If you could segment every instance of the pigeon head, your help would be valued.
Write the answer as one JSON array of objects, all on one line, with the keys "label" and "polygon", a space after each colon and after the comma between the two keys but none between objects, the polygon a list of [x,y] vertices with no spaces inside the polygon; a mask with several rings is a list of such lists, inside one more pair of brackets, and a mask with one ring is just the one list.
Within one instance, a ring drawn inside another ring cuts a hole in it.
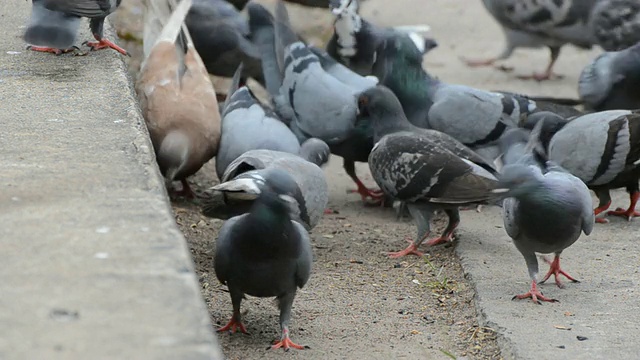
[{"label": "pigeon head", "polygon": [[435,39],[431,38],[425,38],[424,41],[424,52],[425,54],[434,49],[438,47],[438,43]]},{"label": "pigeon head", "polygon": [[299,151],[299,155],[306,160],[319,166],[322,166],[328,162],[330,155],[330,149],[328,145],[323,141],[319,139],[315,138],[310,138],[303,142],[301,146]]},{"label": "pigeon head", "polygon": [[250,1],[246,6],[248,14],[249,20],[249,26],[252,33],[254,33],[259,29],[263,27],[268,27],[273,26],[273,17],[269,11],[262,5],[252,1]]},{"label": "pigeon head", "polygon": [[541,185],[542,173],[540,169],[534,166],[519,164],[513,164],[504,166],[498,178],[498,182],[496,186],[491,192],[502,198],[517,197],[527,194],[535,190]]},{"label": "pigeon head", "polygon": [[296,195],[298,191],[298,186],[294,179],[289,174],[282,170],[278,169],[272,169],[264,175],[264,182],[260,184],[260,194],[255,204],[260,207],[267,205],[273,213],[290,214],[293,208],[297,207]]},{"label": "pigeon head", "polygon": [[546,151],[553,136],[568,123],[568,120],[552,112],[546,111],[541,111],[529,115],[522,125],[525,129],[532,130],[538,122],[542,122],[539,139]]},{"label": "pigeon head", "polygon": [[412,127],[405,115],[401,104],[395,94],[388,88],[382,85],[378,85],[368,89],[360,94],[357,99],[358,105],[358,119],[355,127],[363,126],[362,122],[370,122],[373,128],[374,137],[374,141],[377,141],[385,135],[399,131],[407,130],[411,131]]},{"label": "pigeon head", "polygon": [[[400,61],[421,67],[423,59],[423,54],[418,48],[409,34],[402,34],[402,36],[387,37],[384,41],[381,42],[376,51],[376,59],[384,60],[386,59],[393,62],[392,60]],[[425,46],[431,46],[431,48],[437,46],[437,42],[433,40],[428,43],[425,40]]]},{"label": "pigeon head", "polygon": [[398,99],[390,89],[382,85],[378,85],[368,89],[360,94],[357,99],[358,103],[358,110],[360,115],[367,116],[372,116],[386,114],[398,115],[397,114],[402,112],[402,107]]},{"label": "pigeon head", "polygon": [[329,0],[329,7],[334,15],[338,17],[346,16],[352,14],[357,14],[359,10],[359,5],[358,0]]}]

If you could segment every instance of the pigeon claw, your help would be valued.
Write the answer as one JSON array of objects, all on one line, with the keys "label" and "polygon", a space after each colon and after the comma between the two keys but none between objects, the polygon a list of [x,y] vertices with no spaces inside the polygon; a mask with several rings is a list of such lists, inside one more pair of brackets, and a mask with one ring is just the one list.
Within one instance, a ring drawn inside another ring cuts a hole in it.
[{"label": "pigeon claw", "polygon": [[298,345],[291,340],[287,334],[286,336],[284,336],[282,340],[278,341],[275,342],[271,347],[271,349],[277,349],[282,348],[286,351],[288,351],[292,348],[300,350],[303,350],[309,347],[306,346]]},{"label": "pigeon claw", "polygon": [[126,56],[130,56],[130,54],[125,50],[121,47],[111,41],[107,39],[102,39],[100,40],[95,42],[89,41],[87,41],[83,44],[89,46],[93,51],[102,49],[109,48],[113,49]]},{"label": "pigeon claw", "polygon": [[467,59],[461,56],[460,60],[465,63],[468,67],[478,67],[493,66],[497,60],[496,58],[480,60],[475,59],[477,60]]},{"label": "pigeon claw", "polygon": [[607,215],[614,216],[619,216],[624,217],[629,221],[630,221],[635,217],[636,217],[640,216],[640,212],[635,211],[635,209],[631,208],[624,210],[626,209],[620,208],[615,209],[617,210],[609,211],[608,210]]},{"label": "pigeon claw", "polygon": [[603,216],[597,216],[609,208],[611,204],[611,200],[605,204],[594,209],[595,222],[598,223],[607,223],[610,221],[607,219]]},{"label": "pigeon claw", "polygon": [[181,182],[182,186],[182,190],[177,190],[173,189],[171,192],[172,197],[180,197],[178,196],[184,197],[190,199],[194,199],[196,198],[196,194],[194,193],[186,179],[182,179]]},{"label": "pigeon claw", "polygon": [[233,334],[238,330],[243,333],[249,335],[245,327],[242,323],[241,321],[237,320],[235,316],[233,317],[232,317],[228,324],[218,329],[217,328],[217,332],[221,332],[228,331]]},{"label": "pigeon claw", "polygon": [[575,283],[579,283],[579,281],[571,276],[560,268],[560,257],[556,255],[552,262],[544,256],[543,260],[550,265],[550,269],[545,276],[539,283],[543,283],[549,279],[551,275],[554,275],[555,280],[556,284],[559,288],[564,288],[564,286],[560,280],[559,275],[563,275],[569,280]]},{"label": "pigeon claw", "polygon": [[358,184],[358,188],[354,189],[348,190],[348,193],[357,193],[361,195],[362,201],[368,204],[375,205],[381,204],[384,198],[384,194],[381,190],[375,189],[370,189],[364,186],[365,185]]},{"label": "pigeon claw", "polygon": [[426,243],[427,246],[433,246],[447,243],[453,241],[453,233],[451,233],[446,235],[444,234],[440,237],[428,240]]},{"label": "pigeon claw", "polygon": [[564,78],[564,75],[556,74],[552,72],[548,71],[550,72],[538,73],[534,73],[530,75],[519,75],[516,77],[522,80],[534,80],[539,82],[547,80],[555,80]]},{"label": "pigeon claw", "polygon": [[519,299],[526,299],[531,298],[534,303],[541,305],[541,301],[550,302],[559,302],[558,300],[551,298],[545,297],[537,288],[536,282],[532,280],[532,283],[530,291],[526,293],[513,296],[512,300]]},{"label": "pigeon claw", "polygon": [[27,45],[27,50],[35,51],[40,52],[52,53],[56,55],[60,55],[65,53],[72,52],[78,49],[78,48],[74,46],[70,48],[66,49],[60,49],[48,47],[36,46],[29,45],[28,47]]},{"label": "pigeon claw", "polygon": [[408,239],[408,242],[410,242],[409,246],[403,250],[396,252],[391,252],[387,255],[391,258],[398,258],[403,257],[409,255],[424,256],[424,253],[417,250],[417,246],[412,240]]}]

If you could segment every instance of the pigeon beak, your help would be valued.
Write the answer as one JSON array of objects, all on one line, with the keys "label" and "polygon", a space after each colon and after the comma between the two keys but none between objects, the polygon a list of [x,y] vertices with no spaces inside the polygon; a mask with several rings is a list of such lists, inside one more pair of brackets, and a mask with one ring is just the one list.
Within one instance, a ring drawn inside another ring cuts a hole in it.
[{"label": "pigeon beak", "polygon": [[285,202],[290,204],[294,204],[297,203],[297,202],[294,197],[284,194],[280,194],[282,195],[278,195],[279,198]]},{"label": "pigeon beak", "polygon": [[250,179],[235,179],[213,186],[210,190],[239,193],[243,193],[251,199],[255,199],[261,192],[259,187],[254,180]]},{"label": "pigeon beak", "polygon": [[633,165],[639,165],[640,164],[640,160],[638,160],[634,162]]},{"label": "pigeon beak", "polygon": [[506,193],[511,189],[505,188],[496,188],[490,191],[494,194],[502,194]]}]

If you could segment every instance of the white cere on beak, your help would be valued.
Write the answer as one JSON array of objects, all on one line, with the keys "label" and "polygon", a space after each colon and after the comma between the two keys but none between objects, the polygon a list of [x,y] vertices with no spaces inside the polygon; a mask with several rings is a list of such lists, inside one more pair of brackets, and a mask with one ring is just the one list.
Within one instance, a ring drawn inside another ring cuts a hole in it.
[{"label": "white cere on beak", "polygon": [[298,202],[292,196],[284,194],[280,194],[282,195],[278,195],[279,198],[284,201],[288,203],[294,204]]},{"label": "white cere on beak", "polygon": [[222,191],[245,192],[251,194],[257,195],[261,193],[260,189],[258,185],[254,179],[248,179],[237,179],[225,182],[217,185],[211,188],[213,190]]}]

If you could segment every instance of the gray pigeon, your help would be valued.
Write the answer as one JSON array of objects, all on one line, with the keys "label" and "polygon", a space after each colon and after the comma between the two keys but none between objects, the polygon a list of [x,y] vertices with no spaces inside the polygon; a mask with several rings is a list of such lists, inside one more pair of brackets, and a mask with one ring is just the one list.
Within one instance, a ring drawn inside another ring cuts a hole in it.
[{"label": "gray pigeon", "polygon": [[[341,93],[333,94],[331,98],[338,94],[343,99],[335,105],[345,106],[349,113],[355,105],[355,98],[357,94],[377,84],[378,80],[372,76],[361,76],[339,63],[321,49],[311,46],[304,48],[303,43],[299,42],[300,50],[305,52],[304,61],[300,60],[300,64],[305,66],[295,66],[291,69],[298,71],[309,65],[309,69],[299,74],[304,76],[300,86],[300,95],[305,91],[317,92],[330,91],[332,87]],[[373,135],[371,127],[366,123],[362,126],[356,126],[339,136],[342,140],[330,139],[324,135],[323,127],[328,127],[339,121],[347,121],[347,125],[356,118],[354,114],[354,119],[330,119],[316,118],[319,127],[313,132],[328,143],[332,153],[343,157],[344,169],[357,185],[357,191],[368,204],[368,198],[378,202],[382,201],[384,195],[378,190],[368,189],[357,176],[355,169],[355,162],[366,162],[373,145]],[[290,97],[281,95],[283,91],[287,92],[283,85],[283,75],[280,71],[275,43],[276,37],[272,15],[262,6],[251,2],[248,7],[250,25],[254,40],[263,55],[262,59],[263,71],[265,75],[267,89],[274,101],[275,108],[290,113],[291,108],[287,105],[282,106],[282,102]],[[284,119],[298,136],[299,141],[303,141],[313,134],[301,131],[294,118]],[[320,79],[318,84],[323,83],[329,87],[319,90],[313,88],[312,83],[313,77]],[[323,105],[313,95],[314,104],[309,104],[313,111],[324,111],[316,105]],[[298,78],[294,72],[290,72],[289,78]],[[293,36],[286,28],[280,30]],[[298,91],[291,91],[295,95]],[[292,61],[291,55],[288,61]],[[297,103],[303,104],[303,100]],[[296,84],[295,89],[299,89]]]},{"label": "gray pigeon", "polygon": [[542,47],[549,47],[551,56],[550,62],[543,73],[534,73],[528,76],[518,76],[523,79],[547,80],[557,76],[553,72],[553,67],[563,46],[569,43],[584,49],[590,49],[595,40],[590,31],[589,20],[590,12],[598,0],[560,0],[548,1],[526,0],[483,0],[485,7],[502,28],[506,38],[506,45],[503,51],[499,56],[486,60],[464,60],[470,66],[485,66],[494,65],[496,61],[503,60],[509,58],[515,49],[521,47],[535,48]]},{"label": "gray pigeon", "polygon": [[[276,60],[266,60],[269,65],[278,64],[277,68],[265,69],[264,74],[275,72],[281,76],[281,86],[270,84],[267,76],[267,88],[271,94],[275,109],[280,116],[290,127],[301,142],[310,137],[316,137],[330,144],[345,140],[354,128],[357,107],[353,88],[326,72],[322,67],[319,59],[297,36],[291,28],[286,9],[282,1],[277,1],[276,6],[275,22],[271,25],[270,15],[261,5],[253,3],[248,4],[250,26],[252,33],[274,25],[274,43],[270,45],[276,50],[263,51],[263,57],[275,54]],[[269,44],[258,45],[261,50]]]},{"label": "gray pigeon", "polygon": [[507,129],[518,127],[520,122],[533,112],[551,109],[558,111],[563,108],[572,113],[579,113],[574,108],[541,101],[535,101],[519,94],[490,92],[462,85],[448,84],[435,78],[426,72],[422,66],[422,58],[411,42],[400,37],[389,41],[383,41],[377,52],[377,57],[373,74],[379,79],[380,83],[390,88],[398,98],[410,122],[418,127],[427,128],[444,132],[476,151],[491,155],[490,161],[496,160],[493,157],[498,155],[497,148],[498,140]]},{"label": "gray pigeon", "polygon": [[416,239],[404,250],[389,255],[395,258],[411,254],[422,256],[417,249],[430,233],[430,220],[435,210],[443,210],[449,218],[449,222],[441,237],[428,241],[430,246],[451,241],[455,230],[460,220],[459,207],[467,205],[484,203],[491,198],[491,191],[496,183],[495,170],[478,155],[448,135],[437,131],[418,128],[412,125],[405,117],[398,99],[387,87],[378,86],[364,92],[358,99],[360,112],[366,115],[373,124],[375,145],[369,157],[369,165],[373,178],[385,193],[395,199],[406,203],[410,213],[416,223],[418,231]]},{"label": "gray pigeon", "polygon": [[628,109],[640,109],[640,42],[624,50],[612,52],[606,52],[600,55],[594,60],[582,71],[579,81],[578,91],[587,109],[598,111]]},{"label": "gray pigeon", "polygon": [[243,79],[250,77],[264,84],[260,58],[260,53],[250,38],[251,34],[247,20],[233,5],[224,0],[195,0],[185,21],[192,37],[194,44],[210,74],[231,78],[241,62],[244,64]]},{"label": "gray pigeon", "polygon": [[[543,132],[547,132],[546,156],[550,160],[560,165],[569,172],[582,180],[595,193],[599,200],[599,206],[593,211],[596,216],[608,209],[611,203],[610,190],[623,187],[630,193],[630,205],[628,209],[618,208],[614,211],[607,212],[608,215],[622,216],[629,219],[640,215],[635,209],[640,193],[638,182],[640,178],[640,113],[624,110],[611,110],[584,115],[567,121],[554,114],[542,112],[531,116],[529,125],[543,122]],[[609,221],[603,217],[598,217],[595,222],[604,223]],[[551,126],[551,131],[544,129]]]},{"label": "gray pigeon", "polygon": [[334,26],[334,33],[327,45],[327,52],[332,57],[361,75],[370,75],[375,58],[375,52],[381,41],[388,37],[405,36],[413,41],[417,50],[424,54],[438,46],[435,40],[423,37],[420,33],[429,31],[429,27],[425,25],[419,26],[406,26],[399,29],[378,27],[359,16],[359,0],[331,0],[328,5],[335,17]]},{"label": "gray pigeon", "polygon": [[537,134],[542,124],[538,124],[534,129],[527,144],[527,134],[522,135],[523,129],[512,129],[502,140],[502,146],[507,148],[503,157],[505,164],[499,177],[498,187],[492,191],[505,198],[503,205],[503,219],[505,228],[517,248],[524,257],[532,283],[529,292],[513,297],[519,299],[530,298],[539,305],[541,301],[556,302],[557,300],[543,296],[537,287],[538,262],[535,253],[555,253],[554,261],[544,260],[550,263],[550,268],[541,283],[554,275],[557,286],[563,288],[558,276],[563,275],[573,282],[578,282],[560,268],[560,254],[580,237],[582,232],[589,236],[593,228],[594,221],[589,190],[581,180],[560,167],[550,162],[541,164],[534,153],[534,147],[538,141]]},{"label": "gray pigeon", "polygon": [[227,99],[222,110],[221,138],[216,161],[216,171],[218,178],[222,179],[225,171],[231,162],[249,150],[264,149],[279,151],[296,154],[300,151],[300,144],[297,138],[289,128],[279,119],[277,114],[262,105],[255,97],[247,86],[238,87],[242,71],[241,65],[234,75]]},{"label": "gray pigeon", "polygon": [[260,194],[260,184],[264,182],[265,174],[275,169],[286,172],[296,183],[294,200],[298,203],[294,212],[294,219],[304,225],[307,230],[314,228],[320,220],[328,203],[328,186],[324,173],[319,166],[327,161],[329,156],[329,147],[320,140],[312,138],[303,143],[301,147],[300,155],[270,150],[250,150],[240,156],[229,165],[220,179],[221,183],[208,190],[211,195],[210,199],[206,201],[203,207],[203,214],[212,217],[225,219],[229,217],[248,212],[254,199]]},{"label": "gray pigeon", "polygon": [[73,44],[76,38],[81,18],[85,17],[90,19],[90,29],[97,42],[84,42],[94,50],[106,48],[111,48],[127,56],[128,52],[103,36],[104,19],[120,5],[121,0],[33,0],[32,11],[29,24],[24,35],[24,40],[31,45],[29,49],[35,51],[48,52],[59,54],[73,50]]},{"label": "gray pigeon", "polygon": [[292,220],[289,211],[297,187],[295,181],[287,174],[278,170],[273,170],[266,173],[259,195],[248,213],[234,217],[225,222],[220,231],[216,244],[214,267],[217,279],[228,287],[233,306],[233,315],[228,324],[217,331],[221,332],[229,330],[233,333],[237,330],[247,333],[241,318],[240,305],[245,294],[258,297],[277,297],[280,311],[281,340],[273,345],[272,349],[285,348],[305,349],[289,339],[289,325],[293,302],[298,288],[302,288],[307,282],[310,276],[312,264],[312,251],[309,235],[302,225]]},{"label": "gray pigeon", "polygon": [[592,10],[591,19],[591,28],[598,44],[606,51],[619,51],[634,45],[640,41],[640,3],[636,0],[599,0]]},{"label": "gray pigeon", "polygon": [[546,80],[560,76],[553,73],[553,67],[564,45],[569,44],[588,50],[594,45],[599,45],[607,51],[621,50],[640,41],[640,4],[635,0],[500,0],[482,0],[489,12],[501,26],[506,38],[506,45],[502,53],[496,57],[486,60],[464,60],[470,66],[489,66],[500,60],[508,59],[515,49],[521,47],[534,48],[549,47],[551,56],[550,62],[543,73],[534,73],[528,76],[518,76],[523,79]]}]

